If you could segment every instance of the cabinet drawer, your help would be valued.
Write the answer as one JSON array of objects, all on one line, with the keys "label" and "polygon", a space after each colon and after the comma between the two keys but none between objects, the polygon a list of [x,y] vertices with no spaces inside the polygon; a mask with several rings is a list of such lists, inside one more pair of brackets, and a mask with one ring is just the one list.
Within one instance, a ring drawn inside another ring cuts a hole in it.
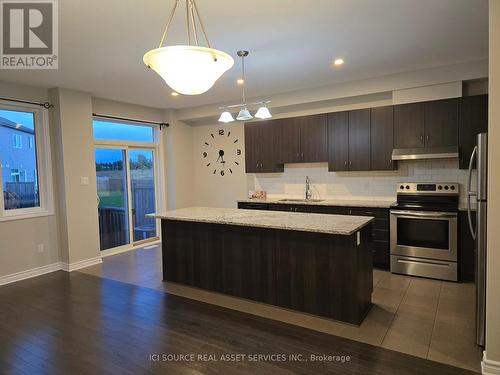
[{"label": "cabinet drawer", "polygon": [[388,219],[389,212],[388,209],[378,208],[353,207],[349,208],[351,214],[353,215],[366,216],[373,216],[373,217],[382,219],[386,218]]},{"label": "cabinet drawer", "polygon": [[389,230],[389,220],[387,219],[375,218],[375,221],[374,219],[373,224],[374,228],[378,229],[382,229]]},{"label": "cabinet drawer", "polygon": [[238,208],[241,209],[249,209],[264,210],[268,210],[268,204],[264,203],[256,203],[242,202],[238,202]]},{"label": "cabinet drawer", "polygon": [[389,231],[384,229],[377,229],[374,227],[372,227],[372,238],[373,240],[384,241],[389,241]]}]

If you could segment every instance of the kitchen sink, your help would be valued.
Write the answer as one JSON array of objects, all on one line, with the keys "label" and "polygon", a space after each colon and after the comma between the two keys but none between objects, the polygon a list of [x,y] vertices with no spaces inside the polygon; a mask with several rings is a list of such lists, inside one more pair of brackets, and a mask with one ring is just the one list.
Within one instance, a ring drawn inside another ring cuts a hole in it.
[{"label": "kitchen sink", "polygon": [[283,202],[321,202],[325,200],[320,199],[295,199],[291,198],[289,199],[281,199],[278,201]]}]

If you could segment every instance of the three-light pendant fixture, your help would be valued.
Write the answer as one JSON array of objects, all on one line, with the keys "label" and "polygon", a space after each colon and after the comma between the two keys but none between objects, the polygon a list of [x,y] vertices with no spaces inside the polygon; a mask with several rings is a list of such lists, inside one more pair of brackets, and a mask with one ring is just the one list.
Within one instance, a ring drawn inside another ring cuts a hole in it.
[{"label": "three-light pendant fixture", "polygon": [[[225,72],[233,66],[234,62],[233,58],[226,53],[211,47],[210,43],[195,0],[186,0],[186,14],[187,44],[163,47],[179,1],[175,0],[173,8],[168,19],[167,24],[160,41],[159,47],[146,53],[143,58],[145,64],[159,74],[170,87],[177,92],[184,95],[197,95],[208,91]],[[204,36],[206,47],[200,45],[199,41],[198,28],[200,28]]]},{"label": "three-light pendant fixture", "polygon": [[[254,117],[259,119],[268,119],[272,117],[272,116],[267,106],[270,102],[269,100],[266,100],[254,103],[247,103],[246,100],[245,87],[246,83],[245,76],[245,58],[249,55],[249,51],[238,51],[237,54],[241,59],[241,63],[242,73],[241,78],[237,82],[242,85],[242,103],[238,104],[221,107],[219,108],[225,110],[220,114],[219,122],[227,123],[235,121],[233,116],[230,111],[231,108],[240,108],[239,112],[235,120],[241,121],[245,121],[252,120]],[[250,106],[258,106],[256,105],[261,105],[253,117],[248,108]]]}]

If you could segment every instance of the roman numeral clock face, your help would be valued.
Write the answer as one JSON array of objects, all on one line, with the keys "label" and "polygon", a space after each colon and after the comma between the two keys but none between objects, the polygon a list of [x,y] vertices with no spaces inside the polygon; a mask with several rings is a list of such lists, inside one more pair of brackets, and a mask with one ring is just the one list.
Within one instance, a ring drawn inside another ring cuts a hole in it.
[{"label": "roman numeral clock face", "polygon": [[215,133],[211,133],[205,141],[203,147],[202,156],[206,167],[212,174],[222,176],[233,174],[234,171],[241,163],[242,152],[240,146],[240,140],[231,134],[231,132],[224,129],[220,129]]}]

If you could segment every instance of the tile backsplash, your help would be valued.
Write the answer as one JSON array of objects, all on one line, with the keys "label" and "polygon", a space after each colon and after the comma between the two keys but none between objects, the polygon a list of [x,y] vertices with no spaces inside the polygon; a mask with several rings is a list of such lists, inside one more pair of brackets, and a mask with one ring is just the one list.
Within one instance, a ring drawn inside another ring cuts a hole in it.
[{"label": "tile backsplash", "polygon": [[249,190],[266,190],[269,198],[295,197],[303,198],[305,189],[305,177],[310,176],[313,193],[313,198],[328,199],[381,199],[394,200],[396,196],[396,186],[398,182],[412,181],[445,182],[458,182],[460,186],[460,198],[463,203],[466,197],[467,171],[458,169],[458,160],[428,160],[424,161],[399,161],[398,170],[392,171],[338,172],[328,172],[327,163],[298,164],[286,164],[283,173],[271,174],[253,174],[248,176],[248,184]]}]

